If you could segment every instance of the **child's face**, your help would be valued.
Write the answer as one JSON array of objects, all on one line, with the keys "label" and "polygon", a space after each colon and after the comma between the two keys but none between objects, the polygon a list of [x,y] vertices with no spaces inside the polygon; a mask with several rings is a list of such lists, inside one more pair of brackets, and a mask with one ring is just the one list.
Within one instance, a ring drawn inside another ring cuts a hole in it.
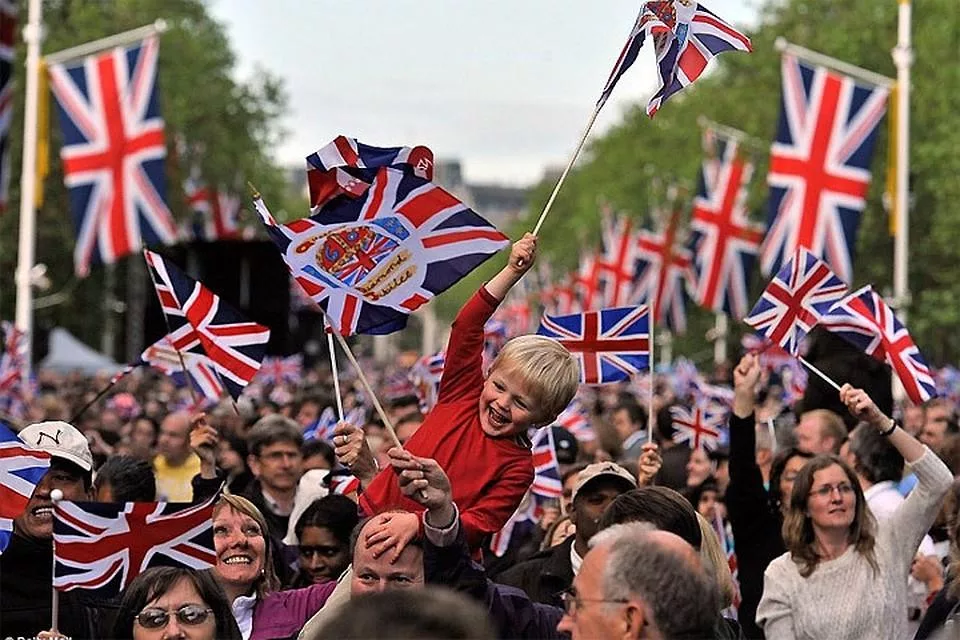
[{"label": "child's face", "polygon": [[479,414],[481,426],[486,435],[493,437],[511,436],[525,431],[534,425],[536,416],[533,398],[519,380],[507,370],[499,367],[490,372],[484,384],[479,401]]}]

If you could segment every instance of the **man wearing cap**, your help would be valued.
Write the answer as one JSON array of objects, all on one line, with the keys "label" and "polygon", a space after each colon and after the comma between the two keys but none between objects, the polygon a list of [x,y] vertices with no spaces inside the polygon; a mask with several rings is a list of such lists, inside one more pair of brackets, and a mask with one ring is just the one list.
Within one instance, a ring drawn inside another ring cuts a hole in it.
[{"label": "man wearing cap", "polygon": [[597,531],[602,514],[609,504],[620,495],[637,487],[637,481],[626,469],[612,462],[590,464],[578,474],[572,496],[571,519],[575,526],[575,533],[561,544],[540,553],[502,573],[496,578],[499,583],[517,587],[526,592],[533,601],[558,607],[562,606],[560,593],[570,587],[589,548],[589,541]]},{"label": "man wearing cap", "polygon": [[[50,493],[55,489],[62,491],[64,500],[91,500],[93,458],[87,440],[81,432],[66,422],[50,421],[30,425],[20,432],[19,437],[26,444],[51,453],[51,467],[35,488],[23,514],[15,519],[13,533],[9,545],[0,557],[0,629],[5,637],[34,637],[39,632],[51,628],[53,505]],[[59,631],[71,637],[92,637],[98,633],[93,611],[86,609],[71,592],[60,594]]]}]

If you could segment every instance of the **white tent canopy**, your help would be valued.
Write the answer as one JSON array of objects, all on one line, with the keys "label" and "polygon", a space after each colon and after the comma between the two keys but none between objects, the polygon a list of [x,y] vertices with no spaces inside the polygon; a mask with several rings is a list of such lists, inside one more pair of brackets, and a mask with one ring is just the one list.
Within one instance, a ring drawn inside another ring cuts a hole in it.
[{"label": "white tent canopy", "polygon": [[89,374],[105,372],[114,373],[121,368],[115,361],[91,348],[80,341],[64,328],[54,328],[49,335],[49,351],[47,357],[39,364],[39,368],[63,372],[79,371]]}]

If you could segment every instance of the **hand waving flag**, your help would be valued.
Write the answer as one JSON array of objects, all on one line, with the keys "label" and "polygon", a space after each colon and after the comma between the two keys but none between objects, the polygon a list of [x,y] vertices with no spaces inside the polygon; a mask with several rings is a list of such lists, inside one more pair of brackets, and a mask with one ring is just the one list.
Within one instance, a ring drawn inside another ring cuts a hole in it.
[{"label": "hand waving flag", "polygon": [[360,333],[389,333],[404,327],[409,314],[448,288],[509,243],[506,236],[450,194],[430,181],[433,162],[432,155],[425,147],[388,149],[371,147],[342,136],[308,158],[314,216],[279,225],[258,196],[254,203],[270,235],[300,286],[328,314],[334,330],[345,335]]}]

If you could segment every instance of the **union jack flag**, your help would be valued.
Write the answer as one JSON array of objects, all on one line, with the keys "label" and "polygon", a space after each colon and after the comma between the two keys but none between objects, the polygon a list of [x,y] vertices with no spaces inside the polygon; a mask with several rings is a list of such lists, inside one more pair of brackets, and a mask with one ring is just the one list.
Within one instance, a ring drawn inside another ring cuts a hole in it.
[{"label": "union jack flag", "polygon": [[565,428],[568,431],[576,438],[578,442],[591,442],[596,441],[597,437],[592,425],[590,417],[588,413],[579,399],[575,398],[558,416],[554,422],[555,425]]},{"label": "union jack flag", "polygon": [[660,87],[647,106],[648,116],[653,117],[665,101],[698,79],[715,56],[728,51],[752,52],[752,45],[748,38],[709,10],[702,4],[686,0],[646,1],[634,30],[650,34],[654,40]]},{"label": "union jack flag", "polygon": [[303,434],[304,440],[320,439],[328,442],[332,440],[334,434],[334,430],[338,422],[337,416],[333,407],[328,406],[321,412],[320,416],[305,429]]},{"label": "union jack flag", "polygon": [[156,83],[159,43],[157,37],[151,37],[131,46],[117,48],[68,64],[50,65],[50,84],[57,102],[64,139],[61,154],[77,235],[74,257],[76,274],[86,276],[92,263],[113,263],[123,256],[139,250],[145,244],[174,244],[177,234],[172,215],[166,203],[164,122],[160,115]]},{"label": "union jack flag", "polygon": [[484,341],[483,364],[485,370],[494,360],[499,352],[507,342],[508,338],[508,331],[506,323],[495,318],[492,318],[486,322],[484,329]]},{"label": "union jack flag", "polygon": [[190,239],[208,242],[241,238],[239,220],[241,202],[239,198],[220,189],[213,188],[202,182],[197,176],[193,176],[185,183],[185,193],[188,205],[193,214]]},{"label": "union jack flag", "polygon": [[934,376],[906,328],[897,318],[893,311],[871,286],[867,285],[836,303],[822,320],[823,327],[841,336],[873,358],[887,362],[896,373],[911,400],[916,404],[920,404],[937,395]]},{"label": "union jack flag", "polygon": [[783,90],[780,121],[776,139],[772,146],[768,181],[770,188],[767,237],[761,252],[761,263],[764,273],[770,274],[799,247],[804,247],[825,260],[845,282],[852,282],[852,257],[861,214],[864,210],[871,176],[870,165],[879,124],[885,113],[888,92],[886,88],[859,85],[852,79],[818,67],[813,67],[791,56],[783,56],[782,61]]},{"label": "union jack flag", "polygon": [[220,380],[234,399],[239,397],[244,387],[252,381],[261,365],[270,333],[266,327],[246,320],[234,309],[200,283],[187,276],[172,264],[168,263],[158,254],[145,250],[145,254],[162,308],[171,325],[170,339],[181,352],[193,351],[209,358]]},{"label": "union jack flag", "polygon": [[0,391],[7,392],[12,390],[20,384],[23,376],[25,361],[24,355],[26,346],[26,334],[20,330],[12,323],[8,321],[4,321],[0,324],[3,334],[4,351],[0,359]]},{"label": "union jack flag", "polygon": [[686,442],[691,449],[698,449],[715,450],[720,444],[722,419],[718,416],[700,407],[689,409],[680,405],[675,405],[670,408],[672,424],[675,430],[673,440],[678,443]]},{"label": "union jack flag", "polygon": [[[760,365],[769,370],[774,370],[785,366],[790,362],[794,361],[794,358],[768,339],[752,333],[747,333],[742,336],[741,341],[741,345],[747,353],[758,354],[760,358]],[[803,351],[802,346],[800,351]]]},{"label": "union jack flag", "polygon": [[410,379],[416,390],[419,401],[421,412],[428,413],[436,404],[445,361],[444,351],[430,356],[425,356],[419,359],[410,370]]},{"label": "union jack flag", "polygon": [[12,80],[14,65],[17,16],[17,3],[12,0],[1,0],[0,5],[0,214],[7,208],[10,176],[10,154],[9,150],[10,142],[9,133],[13,115],[12,111],[13,103],[13,84]]},{"label": "union jack flag", "polygon": [[303,359],[302,354],[295,354],[285,358],[275,357],[268,357],[264,359],[258,374],[260,381],[264,383],[271,383],[278,384],[285,381],[295,383],[301,378],[303,369]]},{"label": "union jack flag", "polygon": [[660,232],[641,230],[638,235],[637,244],[637,266],[635,270],[637,281],[637,299],[646,300],[653,310],[653,317],[657,323],[663,322],[675,333],[683,333],[686,329],[685,289],[693,284],[692,251],[678,243],[679,212],[675,211],[670,216],[667,223]]},{"label": "union jack flag", "polygon": [[615,307],[636,303],[634,282],[637,257],[637,239],[630,219],[622,215],[615,217],[607,212],[602,219],[602,256],[600,263],[601,276],[605,282],[603,291],[604,305]]},{"label": "union jack flag", "polygon": [[36,486],[47,472],[50,462],[49,452],[32,448],[22,442],[6,424],[0,421],[0,554],[6,549],[13,531],[13,521],[24,512]]},{"label": "union jack flag", "polygon": [[535,475],[531,488],[534,498],[549,499],[557,499],[561,497],[563,490],[551,427],[547,426],[540,429],[536,432],[532,440],[532,456]]},{"label": "union jack flag", "polygon": [[[326,184],[332,194],[313,196],[315,215],[282,225],[277,223],[259,197],[254,203],[270,235],[300,286],[329,316],[333,330],[345,335],[360,333],[389,333],[404,327],[409,314],[445,290],[509,243],[506,237],[460,201],[422,176],[430,174],[418,167],[432,165],[432,160],[415,149],[405,154],[387,149],[348,157],[347,150],[360,149],[358,142],[341,137],[307,160],[318,174],[321,192]],[[331,173],[351,175],[357,183],[345,191],[338,178],[330,178]],[[340,159],[347,164],[330,168],[336,161],[324,160],[328,154]]]},{"label": "union jack flag", "polygon": [[[172,337],[168,335],[146,348],[140,357],[139,363],[151,366],[176,379],[179,376],[186,376],[183,382],[192,385],[204,398],[214,401],[221,399],[224,390],[224,386],[217,373],[214,365],[208,357],[202,353],[181,349],[179,354],[175,344],[182,344],[181,336],[192,333],[191,325],[183,325],[181,331]],[[185,365],[186,371],[182,370]]]},{"label": "union jack flag", "polygon": [[330,494],[345,495],[356,494],[361,489],[361,484],[359,479],[344,468],[335,470],[328,475],[330,490]]},{"label": "union jack flag", "polygon": [[529,528],[535,520],[534,509],[534,502],[532,498],[532,492],[528,491],[520,505],[501,530],[492,536],[489,546],[493,554],[497,557],[502,557],[509,549],[515,532],[518,526]]},{"label": "union jack flag", "polygon": [[732,140],[718,140],[713,153],[709,153],[702,164],[697,195],[694,201],[691,223],[691,247],[694,255],[695,295],[698,304],[716,312],[722,312],[737,319],[744,317],[748,310],[748,279],[755,262],[763,236],[763,226],[749,222],[746,206],[747,188],[754,168],[740,153],[737,142]]},{"label": "union jack flag", "polygon": [[197,569],[207,569],[216,563],[212,526],[213,504],[219,495],[215,495],[204,502],[196,505],[158,502],[110,503],[93,503],[62,501],[54,505],[54,587],[61,591],[77,589],[96,590],[104,596],[121,593],[137,575],[154,566],[182,566]]},{"label": "union jack flag", "polygon": [[792,258],[779,271],[767,286],[758,302],[744,322],[773,343],[793,355],[798,354],[801,341],[809,332],[847,292],[847,287],[827,265],[801,246]]},{"label": "union jack flag", "polygon": [[605,309],[564,316],[543,316],[537,333],[555,339],[566,348],[578,359],[580,366],[580,382],[586,384],[603,384],[621,381],[649,367],[649,318],[647,306]]}]

